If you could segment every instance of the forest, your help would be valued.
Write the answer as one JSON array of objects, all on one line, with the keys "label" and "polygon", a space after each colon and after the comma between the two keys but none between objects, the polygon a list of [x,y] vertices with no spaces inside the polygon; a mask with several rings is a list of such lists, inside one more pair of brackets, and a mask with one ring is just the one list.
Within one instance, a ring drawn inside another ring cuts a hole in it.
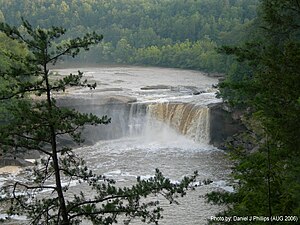
[{"label": "forest", "polygon": [[79,56],[78,61],[92,64],[96,63],[105,64],[113,63],[118,64],[127,64],[148,65],[194,69],[210,72],[222,73],[232,65],[231,57],[217,54],[216,48],[224,44],[237,44],[248,37],[246,28],[251,26],[251,22],[255,17],[257,0],[224,0],[220,1],[216,0],[166,0],[162,1],[156,0],[118,0],[108,1],[102,0],[98,1],[90,0],[81,1],[77,0],[59,0],[13,1],[1,0],[0,19],[12,25],[20,26],[22,17],[30,21],[34,26],[38,25],[42,27],[61,26],[68,30],[67,36],[71,38],[87,32],[94,31],[104,36],[103,41],[88,52]]},{"label": "forest", "polygon": [[[64,91],[66,87],[78,85],[93,88],[95,86],[80,81],[82,74],[68,76],[50,85],[48,65],[52,63],[66,63],[71,61],[59,61],[65,56],[78,57],[72,61],[90,64],[119,64],[142,65],[195,69],[209,73],[221,73],[223,78],[218,85],[218,96],[231,111],[239,112],[246,131],[235,136],[236,144],[228,143],[228,155],[233,165],[231,177],[233,192],[215,191],[204,196],[207,202],[223,206],[224,210],[217,215],[220,218],[239,216],[246,220],[225,222],[210,220],[211,224],[252,224],[297,224],[300,216],[300,39],[300,0],[292,0],[117,0],[108,1],[102,0],[67,0],[63,1],[53,0],[17,1],[0,0],[0,18],[1,24],[0,49],[0,98],[1,106],[0,147],[4,149],[18,144],[23,147],[39,149],[42,144],[50,145],[51,151],[45,151],[49,156],[49,160],[44,162],[44,169],[47,173],[51,157],[55,168],[44,176],[40,171],[36,171],[36,183],[43,183],[47,176],[56,176],[57,187],[48,187],[57,192],[58,197],[47,201],[30,202],[17,198],[16,211],[21,212],[25,208],[34,221],[52,219],[54,224],[70,224],[83,215],[96,224],[113,224],[116,220],[116,216],[122,213],[131,216],[141,217],[143,222],[157,222],[161,215],[159,207],[151,212],[147,211],[149,206],[156,206],[156,202],[140,204],[141,197],[161,193],[172,203],[178,194],[184,196],[197,174],[184,178],[181,183],[174,185],[157,170],[155,177],[147,182],[139,180],[137,185],[127,189],[119,189],[108,179],[94,175],[83,168],[85,164],[73,156],[71,149],[57,149],[56,142],[57,134],[68,134],[77,141],[81,141],[77,132],[77,127],[87,124],[105,124],[110,122],[107,117],[99,118],[57,108],[51,92]],[[71,176],[81,178],[98,191],[99,197],[93,201],[86,199],[83,193],[75,198],[74,202],[65,202],[63,188],[60,183],[59,170],[63,170]],[[26,101],[26,97],[33,93],[47,96],[46,101],[36,102]],[[60,39],[65,30],[52,26],[61,26],[68,29],[64,40]],[[22,113],[27,110],[33,116],[26,119]],[[107,217],[99,216],[99,212],[112,213]],[[97,179],[107,182],[103,187],[97,183]],[[57,158],[58,152],[63,155],[61,163]],[[96,204],[108,200],[99,209]],[[54,47],[55,51],[47,51],[48,46]],[[57,217],[52,215],[53,210],[59,212]],[[82,38],[74,38],[89,32]],[[78,52],[92,48],[89,52]],[[55,45],[50,41],[56,40]],[[45,204],[50,208],[44,209]]]}]

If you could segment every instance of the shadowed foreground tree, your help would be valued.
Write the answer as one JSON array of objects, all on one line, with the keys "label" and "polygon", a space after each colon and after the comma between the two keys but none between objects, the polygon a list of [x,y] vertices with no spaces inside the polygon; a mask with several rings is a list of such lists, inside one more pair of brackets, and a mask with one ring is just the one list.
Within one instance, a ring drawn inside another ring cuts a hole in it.
[{"label": "shadowed foreground tree", "polygon": [[[179,184],[173,184],[157,170],[154,177],[147,180],[137,179],[137,183],[130,187],[119,188],[115,186],[115,182],[100,175],[95,174],[86,167],[84,160],[76,156],[75,152],[68,146],[58,145],[59,138],[71,137],[78,144],[84,141],[79,137],[84,125],[108,124],[111,120],[106,116],[99,118],[91,114],[83,114],[71,109],[58,107],[53,96],[53,92],[60,92],[71,86],[79,86],[95,88],[96,84],[90,85],[85,81],[81,81],[82,73],[74,74],[58,79],[52,79],[49,70],[49,64],[55,64],[62,56],[70,56],[74,57],[82,50],[88,50],[90,46],[98,43],[102,40],[102,36],[95,33],[88,33],[84,37],[67,40],[62,40],[61,36],[65,33],[65,29],[58,27],[53,27],[49,29],[34,28],[27,21],[23,20],[23,31],[4,23],[0,24],[0,30],[5,33],[8,37],[26,45],[30,52],[24,59],[10,53],[11,67],[0,73],[3,80],[15,80],[7,83],[0,91],[1,116],[0,133],[0,147],[4,152],[15,151],[31,151],[36,150],[40,152],[42,156],[41,161],[33,169],[29,180],[25,182],[17,181],[1,190],[3,201],[11,200],[10,215],[26,215],[30,224],[60,224],[64,225],[79,224],[83,219],[88,220],[95,224],[111,224],[116,223],[119,215],[123,215],[129,219],[137,216],[144,222],[152,222],[156,224],[161,217],[161,209],[158,201],[148,200],[147,197],[161,195],[171,203],[176,202],[175,198],[186,194],[186,190],[191,188],[190,184],[195,180],[197,173],[189,177],[185,177]],[[75,181],[79,182],[86,191],[75,194],[70,193],[70,184]]]},{"label": "shadowed foreground tree", "polygon": [[[248,136],[256,139],[256,149],[250,152],[242,148],[237,149],[233,153],[235,165],[233,172],[233,176],[236,183],[236,190],[232,193],[213,193],[209,195],[209,200],[218,204],[225,204],[229,208],[221,215],[232,216],[263,216],[269,220],[253,220],[252,224],[276,224],[276,216],[286,216],[280,224],[295,224],[300,212],[300,125],[300,62],[300,0],[261,0],[256,29],[259,38],[254,39],[240,47],[222,47],[224,52],[235,56],[242,69],[236,73],[234,77],[229,77],[220,85],[221,91],[221,96],[235,107],[243,107],[248,114],[245,120],[250,131]],[[249,224],[249,220],[238,222],[234,221],[225,224]]]}]

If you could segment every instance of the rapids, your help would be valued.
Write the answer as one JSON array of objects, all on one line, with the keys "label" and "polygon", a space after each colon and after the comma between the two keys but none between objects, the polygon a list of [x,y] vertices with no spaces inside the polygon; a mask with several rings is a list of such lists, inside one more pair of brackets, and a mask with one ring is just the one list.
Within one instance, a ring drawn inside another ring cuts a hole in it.
[{"label": "rapids", "polygon": [[[117,180],[118,185],[129,185],[135,182],[137,176],[144,178],[152,176],[158,167],[165,175],[175,182],[187,175],[192,174],[196,169],[199,173],[199,180],[208,179],[214,181],[209,185],[199,187],[194,191],[189,192],[187,196],[179,199],[179,205],[170,205],[162,200],[162,206],[164,207],[163,218],[160,223],[166,225],[196,225],[203,224],[212,216],[221,209],[216,206],[207,204],[202,196],[210,191],[220,189],[227,191],[233,191],[226,181],[231,167],[225,157],[225,153],[209,144],[209,111],[208,104],[221,101],[215,98],[215,89],[211,86],[217,83],[217,79],[205,76],[202,72],[185,70],[147,67],[126,67],[117,66],[113,67],[57,69],[51,72],[64,75],[81,70],[89,81],[98,83],[96,90],[90,90],[79,88],[74,88],[56,97],[65,99],[63,105],[73,107],[82,112],[91,112],[99,116],[106,114],[112,118],[112,123],[107,126],[101,126],[96,129],[88,128],[84,135],[91,145],[81,147],[74,150],[77,154],[85,159],[89,168],[98,173]],[[12,175],[0,179],[0,185],[10,178],[16,179],[17,175]],[[79,183],[73,183],[73,191],[78,191],[82,189]],[[138,220],[134,220],[129,224],[143,224]]]}]

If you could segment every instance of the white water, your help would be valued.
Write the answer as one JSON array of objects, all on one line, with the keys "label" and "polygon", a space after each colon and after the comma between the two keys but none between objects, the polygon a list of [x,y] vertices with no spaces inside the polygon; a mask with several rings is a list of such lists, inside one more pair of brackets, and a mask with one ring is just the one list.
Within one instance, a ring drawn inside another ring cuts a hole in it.
[{"label": "white water", "polygon": [[[192,225],[204,224],[208,218],[218,212],[219,208],[205,203],[204,199],[201,196],[210,191],[220,188],[224,189],[228,188],[224,180],[229,172],[229,168],[224,161],[224,156],[222,152],[209,146],[196,143],[167,129],[165,129],[150,138],[149,136],[144,136],[133,138],[125,138],[114,140],[101,141],[93,146],[78,149],[78,153],[86,159],[89,167],[98,173],[106,175],[108,177],[116,180],[118,184],[126,186],[134,182],[137,176],[141,176],[141,178],[148,178],[154,175],[155,168],[158,168],[174,182],[181,180],[186,175],[192,174],[194,170],[199,170],[199,179],[212,179],[213,183],[207,186],[196,188],[196,191],[189,192],[187,196],[179,200],[180,205],[170,205],[163,201],[164,210],[164,218],[160,224],[177,225],[183,224]],[[137,220],[134,224],[143,224]]]},{"label": "white water", "polygon": [[208,144],[210,140],[210,121],[209,108],[192,104],[172,103],[158,103],[149,105],[147,111],[151,116],[151,118],[155,119],[162,122],[170,127],[174,128],[177,132],[190,138],[196,142],[206,144]]},{"label": "white water", "polygon": [[[164,217],[160,224],[169,225],[196,225],[203,224],[221,208],[207,204],[201,196],[213,190],[219,189],[232,190],[227,185],[226,181],[229,171],[229,167],[223,152],[209,145],[209,111],[207,104],[217,102],[212,85],[217,83],[217,79],[206,77],[200,72],[172,69],[133,67],[104,67],[102,68],[85,68],[81,69],[89,79],[98,82],[98,88],[94,91],[79,89],[74,89],[67,94],[91,102],[96,102],[108,96],[128,96],[137,98],[137,103],[131,103],[128,109],[118,105],[113,105],[106,109],[101,106],[87,107],[78,107],[83,111],[91,111],[99,115],[106,113],[112,117],[112,124],[101,127],[97,130],[91,130],[87,135],[98,141],[91,146],[82,147],[75,150],[76,153],[84,158],[90,168],[97,173],[105,175],[116,180],[119,185],[129,185],[135,182],[137,176],[147,178],[152,176],[156,168],[160,169],[165,175],[175,182],[179,180],[186,175],[191,175],[196,169],[199,173],[199,179],[210,179],[214,182],[209,185],[197,188],[196,191],[190,192],[185,198],[179,199],[180,205],[170,205],[163,200],[162,204],[165,208]],[[78,69],[64,69],[56,71],[62,74],[75,73]],[[164,89],[149,88],[145,90],[140,89],[147,86],[157,86],[166,85]],[[78,183],[73,183],[73,190],[80,190],[84,187]],[[194,90],[205,93],[193,95]],[[137,220],[129,224],[143,224]],[[7,179],[1,179],[2,184]]]}]

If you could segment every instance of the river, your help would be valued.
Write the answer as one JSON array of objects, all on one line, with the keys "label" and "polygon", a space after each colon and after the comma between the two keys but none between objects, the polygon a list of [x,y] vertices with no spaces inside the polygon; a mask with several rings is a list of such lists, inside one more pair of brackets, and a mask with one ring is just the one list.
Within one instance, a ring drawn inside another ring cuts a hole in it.
[{"label": "river", "polygon": [[[68,104],[84,112],[92,112],[100,115],[105,113],[112,117],[112,122],[108,128],[102,127],[98,130],[91,130],[83,135],[88,139],[92,139],[89,146],[80,147],[74,150],[78,155],[84,158],[90,168],[97,173],[105,175],[116,180],[119,185],[126,186],[135,182],[137,176],[147,179],[154,174],[156,168],[160,169],[165,175],[175,182],[197,170],[199,174],[199,180],[208,179],[214,181],[209,185],[198,187],[193,191],[189,192],[187,196],[179,199],[179,205],[171,205],[162,201],[162,205],[164,209],[163,218],[160,223],[164,225],[194,225],[205,224],[206,220],[222,209],[217,206],[205,203],[203,196],[210,191],[222,189],[226,191],[233,191],[226,181],[230,172],[230,167],[224,152],[214,147],[209,144],[209,112],[207,108],[208,104],[221,101],[215,98],[215,90],[212,85],[218,83],[216,78],[208,77],[199,71],[146,67],[130,67],[116,66],[114,67],[101,67],[61,69],[51,71],[63,75],[81,70],[89,81],[98,83],[96,90],[91,90],[79,88],[75,88],[57,97],[66,99],[64,104]],[[2,183],[11,178],[15,179],[18,175],[1,178]],[[82,190],[80,184],[74,184],[73,190]],[[134,220],[129,224],[143,224],[138,220]],[[78,103],[74,104],[71,99],[82,99]],[[123,104],[116,107],[116,101]],[[98,133],[107,133],[103,136]],[[85,107],[88,101],[89,107]],[[102,110],[104,104],[106,109]],[[123,121],[126,116],[126,122]]]}]

